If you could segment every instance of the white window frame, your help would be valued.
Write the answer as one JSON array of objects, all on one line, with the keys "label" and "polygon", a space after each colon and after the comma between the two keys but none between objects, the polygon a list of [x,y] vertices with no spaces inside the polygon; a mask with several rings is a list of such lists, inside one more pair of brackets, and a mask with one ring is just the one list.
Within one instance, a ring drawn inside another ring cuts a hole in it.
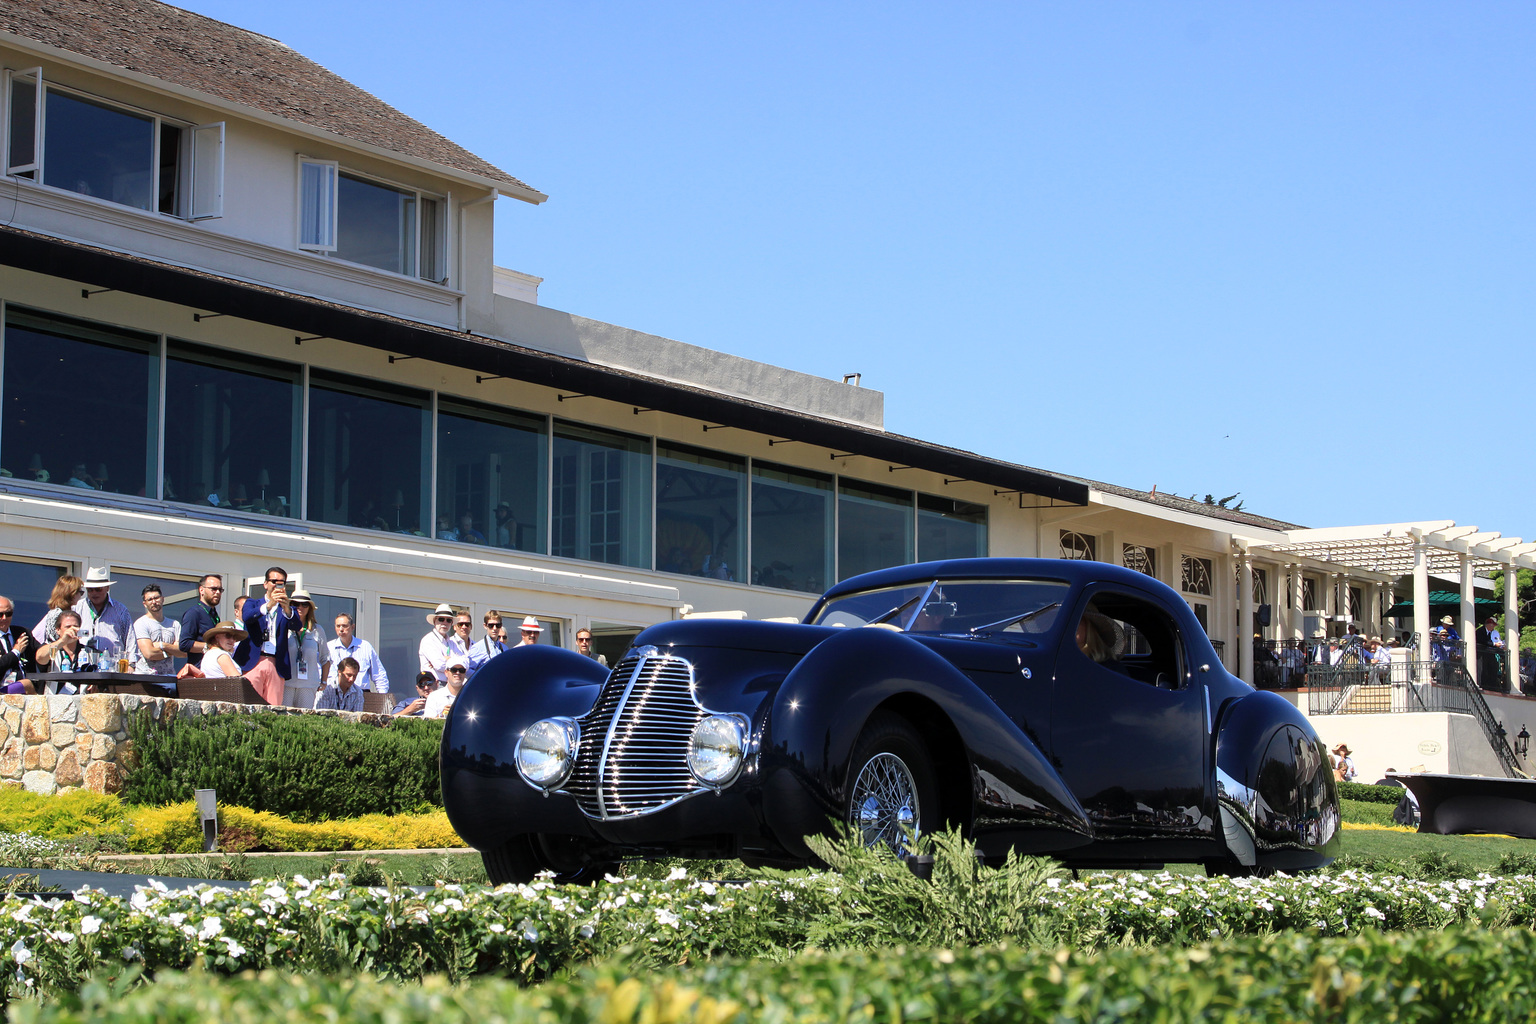
[{"label": "white window frame", "polygon": [[[152,146],[150,181],[151,209],[138,212],[190,221],[220,218],[223,214],[225,122],[191,125],[146,109],[76,89],[44,83],[41,67],[8,72],[5,101],[6,131],[6,174],[13,176],[28,174],[32,183],[48,187],[45,182],[46,98],[50,91],[79,98],[132,116],[146,118],[151,122]],[[35,82],[33,160],[30,164],[14,165],[10,163],[10,104],[16,78],[31,79]],[[178,128],[184,135],[182,151],[178,156],[178,209],[170,214],[159,210],[161,148],[163,128],[168,125]],[[203,155],[199,154],[198,139],[214,138],[212,143],[204,143]],[[204,189],[208,202],[200,202],[194,189]],[[107,200],[98,200],[122,209],[139,209]]]},{"label": "white window frame", "polygon": [[[342,173],[357,179],[410,194],[415,197],[415,273],[395,275],[447,287],[451,277],[449,231],[451,196],[421,189],[414,186],[341,166],[337,161],[309,157],[298,154],[296,247],[307,252],[336,253],[339,228],[339,184]],[[304,236],[305,165],[330,168],[320,186],[329,192],[325,199],[329,204],[329,237],[306,240]],[[434,247],[440,276],[430,278],[422,276],[424,251],[429,243]],[[423,229],[424,201],[436,202],[440,213],[435,231],[428,232]],[[352,265],[383,273],[393,272],[344,260]]]},{"label": "white window frame", "polygon": [[[44,85],[41,66],[33,68],[8,72],[4,112],[6,127],[5,142],[6,146],[5,161],[7,175],[17,176],[29,173],[40,180],[42,142]],[[12,98],[16,80],[29,78],[35,83],[33,125],[33,146],[31,163],[18,165],[11,164],[11,126]]]},{"label": "white window frame", "polygon": [[[340,168],[337,161],[306,157],[301,154],[297,158],[296,226],[297,246],[301,250],[326,253],[335,252],[338,228],[338,200]],[[309,179],[306,174],[309,168],[316,168],[314,204],[318,207],[317,211],[319,223],[314,226],[319,229],[314,237],[306,237],[306,195]]]},{"label": "white window frame", "polygon": [[183,128],[187,158],[184,165],[190,170],[185,190],[186,210],[185,219],[192,221],[221,218],[223,214],[226,131],[226,122],[214,122]]}]

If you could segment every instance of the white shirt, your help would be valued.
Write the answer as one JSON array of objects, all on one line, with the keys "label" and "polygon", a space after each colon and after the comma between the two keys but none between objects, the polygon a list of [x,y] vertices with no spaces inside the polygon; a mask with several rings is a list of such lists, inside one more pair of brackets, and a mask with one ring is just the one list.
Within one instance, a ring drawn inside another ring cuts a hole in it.
[{"label": "white shirt", "polygon": [[389,681],[387,673],[376,651],[368,641],[361,639],[354,634],[350,646],[343,645],[339,638],[330,640],[326,646],[328,665],[326,682],[334,682],[338,665],[343,658],[351,657],[359,663],[359,672],[354,686],[359,689],[377,692],[389,692]]},{"label": "white shirt", "polygon": [[420,642],[418,651],[421,671],[429,671],[434,673],[440,684],[446,685],[447,678],[446,667],[449,660],[456,655],[464,659],[468,665],[468,652],[458,638],[451,633],[446,637],[440,636],[435,629],[426,634]]},{"label": "white shirt", "polygon": [[424,718],[444,718],[456,699],[456,695],[446,685],[432,692],[428,697],[423,714]]},{"label": "white shirt", "polygon": [[[156,621],[147,613],[134,622],[133,640],[146,639],[152,643],[163,642],[175,649],[180,637],[180,622],[166,618]],[[158,661],[150,661],[145,658],[135,642],[133,652],[133,671],[140,674],[175,675],[175,655],[171,654]]]},{"label": "white shirt", "polygon": [[91,606],[89,596],[81,596],[72,609],[81,615],[81,628],[78,635],[83,643],[94,636],[102,640],[103,653],[115,657],[132,643],[134,627],[133,618],[126,607],[109,595],[100,615]]},{"label": "white shirt", "polygon": [[219,655],[227,655],[232,663],[234,661],[232,653],[225,651],[215,644],[206,649],[199,666],[205,677],[210,678],[230,678],[238,674],[238,665],[236,665],[237,672],[232,675],[225,672],[219,664]]},{"label": "white shirt", "polygon": [[321,678],[321,668],[322,654],[327,653],[329,648],[323,626],[317,625],[312,629],[306,629],[301,643],[298,630],[291,630],[288,639],[290,663],[292,675],[291,681],[318,682]]}]

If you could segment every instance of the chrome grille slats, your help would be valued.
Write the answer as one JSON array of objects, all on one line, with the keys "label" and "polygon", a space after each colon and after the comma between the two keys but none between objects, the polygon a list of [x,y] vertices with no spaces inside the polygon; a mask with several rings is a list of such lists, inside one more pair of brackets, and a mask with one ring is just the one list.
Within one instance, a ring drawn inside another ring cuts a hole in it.
[{"label": "chrome grille slats", "polygon": [[600,820],[645,814],[703,789],[687,768],[688,739],[705,714],[693,695],[693,664],[682,658],[661,654],[651,648],[627,656],[613,670],[591,711],[580,720],[581,735],[576,764],[563,790],[571,794],[585,813]]}]

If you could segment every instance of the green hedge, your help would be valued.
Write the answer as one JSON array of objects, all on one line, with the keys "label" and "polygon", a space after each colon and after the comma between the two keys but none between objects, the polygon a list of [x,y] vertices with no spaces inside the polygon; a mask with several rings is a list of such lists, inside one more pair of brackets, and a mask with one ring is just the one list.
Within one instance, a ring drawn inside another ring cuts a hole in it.
[{"label": "green hedge", "polygon": [[1528,979],[1536,942],[1530,930],[1453,929],[1390,935],[1368,933],[1342,940],[1275,934],[1181,949],[1116,949],[1098,955],[994,946],[954,950],[889,950],[829,954],[809,953],[785,962],[720,961],[692,971],[636,974],[617,961],[529,989],[498,979],[457,986],[437,977],[417,986],[360,975],[341,978],[268,972],[231,977],[163,972],[153,984],[129,990],[132,976],[90,983],[78,993],[49,993],[47,1004],[20,999],[7,1009],[14,1024],[185,1022],[378,1022],[577,1024],[777,1022],[781,1024],[864,1024],[871,1021],[1090,1022],[1201,1024],[1208,1022],[1324,1021],[1345,1024],[1452,1021],[1458,1024],[1528,1020],[1536,1013],[1536,989]]},{"label": "green hedge", "polygon": [[1406,792],[1402,786],[1364,784],[1345,782],[1338,784],[1340,799],[1363,801],[1396,805]]},{"label": "green hedge", "polygon": [[129,727],[137,762],[124,783],[123,798],[130,803],[157,806],[191,800],[195,789],[216,789],[220,803],[275,813],[302,821],[349,818],[371,813],[398,813],[441,804],[438,754],[442,733],[442,721],[396,718],[386,727],[345,721],[333,716],[255,713],[166,718],[156,723],[146,715],[133,716]]}]

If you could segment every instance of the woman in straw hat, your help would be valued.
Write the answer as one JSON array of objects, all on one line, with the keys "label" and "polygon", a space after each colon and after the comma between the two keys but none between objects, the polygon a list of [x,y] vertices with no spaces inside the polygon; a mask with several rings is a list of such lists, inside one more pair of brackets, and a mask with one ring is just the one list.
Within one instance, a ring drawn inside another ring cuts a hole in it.
[{"label": "woman in straw hat", "polygon": [[1341,743],[1331,750],[1335,758],[1335,777],[1338,782],[1351,782],[1356,778],[1357,772],[1351,756],[1352,750],[1345,743]]},{"label": "woman in straw hat", "polygon": [[203,634],[203,640],[207,647],[199,666],[205,678],[230,678],[242,676],[232,654],[237,644],[247,638],[248,633],[229,620],[222,620]]}]

